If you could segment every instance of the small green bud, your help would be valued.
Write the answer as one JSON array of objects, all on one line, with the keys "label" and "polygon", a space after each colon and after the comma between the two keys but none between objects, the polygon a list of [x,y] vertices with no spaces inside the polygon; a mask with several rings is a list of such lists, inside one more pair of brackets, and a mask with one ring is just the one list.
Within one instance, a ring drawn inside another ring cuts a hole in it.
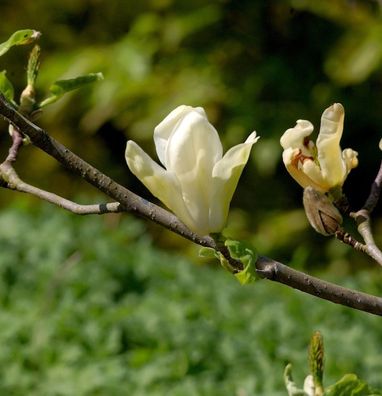
[{"label": "small green bud", "polygon": [[303,195],[303,203],[306,215],[312,227],[319,233],[326,236],[332,235],[340,228],[340,224],[342,224],[342,217],[340,213],[329,198],[323,193],[317,191],[311,187],[305,187]]},{"label": "small green bud", "polygon": [[323,381],[324,359],[324,351],[323,338],[320,332],[317,331],[312,335],[309,350],[309,360],[310,370],[315,390],[315,396],[323,396]]}]

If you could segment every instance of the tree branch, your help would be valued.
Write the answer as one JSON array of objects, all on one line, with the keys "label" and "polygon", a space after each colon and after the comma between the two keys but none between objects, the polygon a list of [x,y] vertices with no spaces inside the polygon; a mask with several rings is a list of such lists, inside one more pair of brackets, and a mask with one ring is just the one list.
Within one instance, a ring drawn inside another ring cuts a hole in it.
[{"label": "tree branch", "polygon": [[350,216],[355,220],[359,234],[363,237],[365,244],[364,252],[366,253],[376,261],[382,266],[382,253],[375,243],[371,227],[371,220],[370,216],[372,212],[377,204],[380,196],[382,185],[382,161],[380,167],[372,186],[371,190],[367,199],[365,203],[361,209],[355,212],[351,212]]},{"label": "tree branch", "polygon": [[372,185],[370,193],[363,207],[366,210],[371,214],[378,202],[380,196],[382,185],[382,160],[380,166],[380,167],[376,177]]},{"label": "tree branch", "polygon": [[381,316],[382,314],[382,298],[346,288],[340,286],[317,278],[296,270],[269,258],[260,256],[256,264],[258,272],[266,278],[273,281],[279,282],[308,294],[330,301],[334,303],[350,307],[359,310]]},{"label": "tree branch", "polygon": [[16,161],[19,150],[22,146],[23,142],[23,136],[16,128],[10,125],[10,127],[12,142],[7,158],[0,166],[0,187],[8,188],[9,189],[20,192],[27,193],[54,204],[71,212],[79,215],[96,214],[113,213],[122,211],[122,207],[119,202],[88,205],[81,205],[54,194],[38,188],[26,183],[20,179],[17,173],[13,167],[13,163]]},{"label": "tree branch", "polygon": [[[40,189],[22,181],[17,175],[17,174],[13,169],[12,176],[9,177],[10,173],[9,170],[5,170],[4,164],[0,164],[0,186],[6,188],[16,191],[30,194],[64,209],[68,210],[72,213],[80,215],[115,213],[124,211],[123,208],[119,202],[104,203],[96,204],[82,205],[69,200],[50,192]],[[3,176],[6,171],[8,175],[8,180],[7,182]]]},{"label": "tree branch", "polygon": [[[57,160],[74,173],[78,175],[113,199],[120,203],[122,209],[133,212],[159,224],[184,237],[202,246],[218,249],[229,261],[231,265],[239,270],[243,268],[241,263],[226,256],[227,252],[222,250],[217,244],[214,239],[208,236],[201,237],[193,233],[171,213],[143,199],[119,184],[74,154],[67,148],[50,136],[43,130],[32,123],[13,108],[0,92],[0,115],[13,125],[24,134],[29,137],[32,143]],[[260,256],[256,263],[257,272],[262,277],[272,281],[278,282],[312,295],[335,303],[378,315],[382,315],[382,298],[366,294],[329,283],[290,268],[269,258]]]}]

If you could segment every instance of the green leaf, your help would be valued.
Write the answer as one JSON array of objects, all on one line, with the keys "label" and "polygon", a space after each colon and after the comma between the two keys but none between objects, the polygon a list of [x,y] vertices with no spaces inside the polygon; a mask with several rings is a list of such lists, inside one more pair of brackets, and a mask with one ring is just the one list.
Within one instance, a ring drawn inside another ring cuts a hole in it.
[{"label": "green leaf", "polygon": [[91,73],[86,75],[77,77],[72,79],[60,80],[57,81],[52,84],[49,89],[52,95],[41,102],[39,106],[41,108],[53,103],[63,96],[66,93],[82,87],[91,83],[103,80],[103,73]]},{"label": "green leaf", "polygon": [[[238,281],[242,284],[247,284],[253,282],[257,279],[257,276],[255,264],[257,259],[257,255],[253,248],[248,245],[247,243],[228,239],[225,241],[221,234],[217,234],[212,236],[217,242],[219,244],[224,244],[228,250],[230,257],[242,263],[244,268],[239,272],[237,272],[237,268],[234,268],[224,255],[219,251],[213,251],[215,257],[219,259],[221,265],[228,271],[234,274]],[[204,257],[213,258],[213,252],[202,249],[200,253]]]},{"label": "green leaf", "polygon": [[361,380],[354,374],[346,374],[343,378],[333,385],[327,388],[325,392],[325,396],[375,396],[382,395],[382,392],[371,389],[367,384],[367,383]]},{"label": "green leaf", "polygon": [[246,284],[254,282],[258,278],[257,276],[255,264],[257,259],[257,254],[253,248],[244,242],[230,240],[226,240],[225,244],[229,251],[231,257],[238,260],[242,262],[244,266],[243,270],[235,274],[235,276],[241,284]]},{"label": "green leaf", "polygon": [[199,257],[206,258],[219,258],[216,251],[212,248],[206,247],[202,247],[199,251]]},{"label": "green leaf", "polygon": [[14,98],[14,89],[12,84],[8,78],[6,76],[6,71],[4,70],[0,72],[0,90],[6,98],[8,101],[13,102]]},{"label": "green leaf", "polygon": [[8,40],[0,44],[0,56],[4,55],[12,46],[23,45],[29,44],[40,37],[41,33],[35,30],[29,29],[25,29],[27,30],[21,30],[17,31],[10,36]]}]

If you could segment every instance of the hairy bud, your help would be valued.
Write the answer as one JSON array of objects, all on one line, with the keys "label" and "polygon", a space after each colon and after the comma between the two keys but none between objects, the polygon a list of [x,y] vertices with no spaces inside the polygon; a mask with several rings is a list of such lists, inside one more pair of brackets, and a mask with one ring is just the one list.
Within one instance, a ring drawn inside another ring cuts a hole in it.
[{"label": "hairy bud", "polygon": [[317,191],[311,187],[305,187],[303,195],[303,202],[306,215],[312,227],[319,233],[326,236],[333,235],[339,228],[342,221],[342,217],[340,213],[327,196],[327,195],[321,192]]},{"label": "hairy bud", "polygon": [[312,377],[315,390],[315,396],[320,396],[324,394],[322,385],[323,381],[324,359],[324,349],[323,338],[320,332],[318,330],[312,335],[309,350],[309,360],[310,370]]}]

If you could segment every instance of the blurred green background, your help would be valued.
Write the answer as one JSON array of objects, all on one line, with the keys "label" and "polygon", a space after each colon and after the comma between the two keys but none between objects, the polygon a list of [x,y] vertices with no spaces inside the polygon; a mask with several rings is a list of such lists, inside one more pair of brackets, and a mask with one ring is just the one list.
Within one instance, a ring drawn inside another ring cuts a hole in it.
[{"label": "blurred green background", "polygon": [[[138,2],[117,0],[35,0],[31,2],[2,0],[1,6],[0,42],[18,29],[33,28],[41,31],[42,63],[38,84],[41,99],[53,81],[90,72],[103,72],[105,80],[65,97],[45,111],[37,122],[79,155],[137,193],[153,199],[144,187],[129,173],[124,158],[125,141],[132,138],[156,159],[152,139],[153,128],[173,109],[180,104],[205,107],[208,117],[218,130],[226,149],[244,140],[255,129],[261,137],[242,176],[233,202],[226,234],[251,241],[261,253],[323,277],[376,293],[382,276],[373,262],[336,241],[316,235],[309,227],[301,207],[302,189],[289,177],[281,162],[280,135],[298,119],[309,119],[317,129],[322,111],[333,102],[342,102],[346,111],[343,145],[359,151],[360,166],[351,172],[344,188],[354,208],[361,207],[379,166],[382,117],[382,24],[380,2],[347,0],[221,1],[142,0]],[[300,375],[304,371],[305,347],[313,330],[321,329],[331,346],[328,362],[330,379],[352,370],[381,388],[381,365],[377,359],[382,349],[378,318],[334,306],[266,282],[243,289],[215,266],[208,266],[197,258],[197,247],[156,225],[134,220],[131,216],[110,216],[81,219],[30,199],[5,190],[1,192],[0,265],[3,332],[0,353],[4,388],[10,394],[33,394],[62,395],[84,394],[282,395],[282,369],[286,360],[300,364]],[[102,201],[100,195],[35,148],[22,150],[16,169],[27,182],[85,203]],[[29,48],[17,47],[1,58],[1,65],[20,93],[25,83],[25,70]],[[9,140],[5,122],[1,122],[0,155],[5,155]],[[378,242],[382,243],[380,213],[378,209],[373,224]],[[26,237],[37,229],[47,231]]]}]

